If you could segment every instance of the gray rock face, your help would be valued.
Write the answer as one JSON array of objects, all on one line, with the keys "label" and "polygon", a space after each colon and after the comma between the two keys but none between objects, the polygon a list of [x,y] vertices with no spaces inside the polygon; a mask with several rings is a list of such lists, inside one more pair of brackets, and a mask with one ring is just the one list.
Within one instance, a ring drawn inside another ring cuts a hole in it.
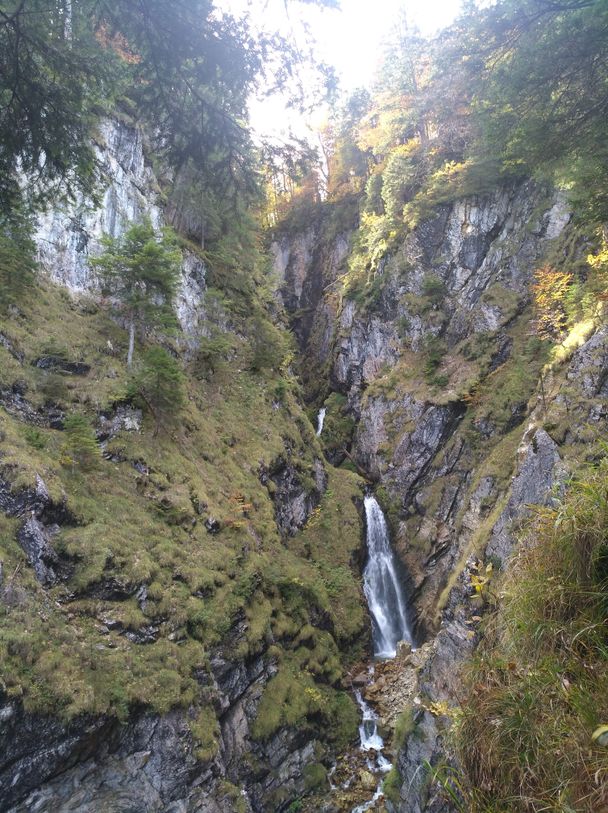
[{"label": "gray rock face", "polygon": [[591,398],[595,398],[599,396],[604,398],[608,396],[608,367],[606,363],[606,357],[608,353],[608,328],[602,327],[586,342],[575,352],[569,366],[568,380],[576,384],[584,396]]},{"label": "gray rock face", "polygon": [[43,479],[37,476],[35,488],[13,492],[9,482],[0,477],[0,510],[12,517],[23,517],[24,521],[17,534],[17,540],[25,553],[38,581],[45,586],[51,586],[70,573],[70,561],[60,559],[53,546],[53,540],[59,531],[58,519],[68,525],[73,522],[64,505],[57,505],[52,502]]},{"label": "gray rock face", "polygon": [[259,478],[263,484],[273,483],[272,497],[275,505],[275,513],[276,521],[279,531],[283,537],[292,536],[305,525],[312,512],[318,505],[327,487],[327,475],[321,460],[315,460],[312,476],[313,487],[306,487],[303,481],[303,473],[299,471],[293,463],[280,459],[275,464],[270,471],[262,471]]},{"label": "gray rock face", "polygon": [[[263,743],[251,739],[250,729],[260,698],[269,679],[276,673],[276,664],[261,656],[247,662],[231,661],[223,650],[211,658],[214,684],[211,689],[215,705],[220,711],[220,734],[217,754],[204,764],[196,757],[196,748],[188,723],[192,712],[177,710],[162,716],[142,713],[133,715],[126,725],[105,717],[81,717],[64,726],[59,720],[26,713],[18,702],[0,698],[0,810],[15,813],[92,813],[100,810],[141,813],[236,813],[236,809],[257,813],[284,809],[285,804],[270,799],[291,798],[304,791],[304,767],[315,759],[315,743],[306,732],[285,728]],[[242,806],[236,807],[236,799],[226,791],[225,781],[236,787]],[[233,642],[238,644],[238,628]]]},{"label": "gray rock face", "polygon": [[[407,394],[389,402],[384,397],[364,399],[360,418],[355,437],[355,458],[360,465],[373,476],[390,483],[393,491],[398,494],[405,507],[412,499],[412,488],[422,475],[443,444],[447,434],[456,423],[462,411],[457,404],[441,406],[425,402]],[[399,438],[389,463],[385,462],[379,451],[388,438],[384,421],[391,423],[391,432]]]},{"label": "gray rock face", "polygon": [[18,542],[26,554],[30,564],[33,568],[38,581],[45,586],[50,586],[58,580],[59,559],[52,545],[53,538],[59,531],[58,526],[45,527],[33,514],[25,522],[17,534]]},{"label": "gray rock face", "polygon": [[[397,766],[403,780],[399,804],[387,807],[400,813],[448,813],[454,810],[422,766],[454,760],[446,733],[451,721],[441,716],[439,704],[458,705],[461,667],[479,642],[471,581],[477,567],[495,557],[507,568],[520,529],[533,505],[548,505],[563,489],[570,457],[584,459],[585,446],[608,417],[608,330],[602,326],[579,348],[564,368],[546,376],[543,391],[529,400],[530,389],[498,428],[492,413],[476,415],[451,382],[464,380],[451,368],[448,384],[431,391],[407,371],[413,359],[417,372],[432,338],[440,339],[445,352],[490,341],[486,375],[512,361],[515,332],[511,329],[529,305],[532,276],[551,244],[569,225],[570,213],[563,197],[525,182],[443,207],[380,263],[374,283],[375,300],[364,307],[352,299],[341,304],[329,361],[331,387],[344,395],[356,428],[351,454],[357,464],[382,486],[393,515],[394,540],[410,575],[411,596],[418,613],[418,633],[433,634],[430,655],[419,676],[420,704],[415,712],[416,729],[398,756]],[[281,246],[283,268],[294,262],[294,269],[282,275],[288,307],[301,308],[309,274],[323,276],[313,249],[291,253]],[[332,301],[333,290],[329,288],[315,306],[317,314]],[[493,447],[507,450],[508,459],[487,459]],[[460,573],[448,594],[442,596],[449,574]],[[476,541],[480,564],[468,554]],[[305,340],[304,346],[313,362],[316,357]],[[505,436],[510,444],[496,445]],[[479,550],[480,539],[488,548]]]},{"label": "gray rock face", "polygon": [[365,321],[358,320],[355,302],[346,302],[340,317],[339,330],[340,337],[336,346],[333,375],[338,388],[347,390],[352,398],[356,398],[363,388],[377,378],[388,366],[392,366],[398,359],[400,354],[400,342],[395,325],[392,321],[374,316]]},{"label": "gray rock face", "polygon": [[532,427],[525,435],[519,450],[520,461],[517,472],[513,480],[506,505],[492,531],[486,551],[486,556],[494,556],[503,562],[509,557],[513,544],[513,532],[516,522],[527,515],[527,506],[545,504],[552,499],[554,486],[563,492],[562,483],[565,475],[557,445],[542,428]]},{"label": "gray rock face", "polygon": [[[533,272],[548,246],[568,224],[569,215],[563,199],[527,183],[497,189],[493,194],[462,200],[438,210],[436,215],[407,236],[398,248],[380,263],[373,286],[377,294],[372,305],[363,307],[353,300],[343,302],[333,349],[330,377],[333,387],[347,397],[347,407],[357,426],[350,452],[355,462],[383,487],[393,506],[400,506],[402,521],[397,544],[411,577],[421,633],[427,628],[432,610],[465,541],[475,531],[499,496],[497,489],[477,498],[477,509],[470,507],[469,485],[475,481],[474,460],[466,437],[457,430],[467,409],[459,388],[466,380],[467,372],[451,368],[447,383],[431,388],[419,380],[433,340],[445,355],[458,346],[490,346],[489,372],[510,360],[514,341],[506,331],[529,303]],[[524,422],[528,413],[527,396],[513,405],[506,432]],[[494,439],[498,430],[491,418],[481,417],[474,426],[481,438]],[[467,515],[465,538],[461,533],[462,515]],[[407,374],[413,360],[415,375]],[[408,544],[413,535],[420,544]]]},{"label": "gray rock face", "polygon": [[279,237],[271,246],[277,298],[291,316],[292,327],[298,341],[302,357],[301,375],[311,395],[326,386],[326,381],[310,374],[330,363],[336,334],[340,327],[338,319],[340,278],[345,271],[351,233],[356,223],[328,241],[324,238],[325,232],[322,221],[317,221],[300,234]]},{"label": "gray rock face", "polygon": [[[549,504],[563,493],[568,470],[564,457],[572,452],[571,446],[579,441],[574,431],[562,449],[538,423],[549,420],[563,408],[563,388],[583,395],[583,405],[573,418],[584,423],[593,418],[602,400],[602,383],[608,373],[608,345],[605,328],[600,328],[574,354],[563,373],[565,386],[558,388],[548,404],[539,403],[532,415],[517,452],[515,472],[503,501],[503,507],[489,531],[485,557],[497,557],[505,568],[515,547],[521,522],[529,515],[531,506]],[[460,691],[459,672],[477,644],[475,610],[471,608],[471,566],[475,564],[469,560],[449,596],[439,630],[433,641],[431,654],[420,677],[420,692],[432,702],[458,705]],[[429,782],[420,767],[422,762],[434,764],[455,762],[444,733],[451,722],[426,710],[419,710],[416,717],[416,733],[408,739],[398,758],[398,767],[403,779],[400,802],[396,809],[401,813],[451,813],[454,809],[447,801],[437,785]],[[483,513],[483,501],[496,492],[496,484],[490,476],[480,479],[470,498],[463,522],[464,528],[478,528],[477,518]]]},{"label": "gray rock face", "polygon": [[121,235],[130,222],[147,216],[156,228],[162,224],[162,213],[158,201],[158,185],[151,169],[145,158],[143,139],[140,130],[114,120],[107,120],[101,124],[95,151],[103,172],[109,180],[99,207],[95,207],[91,200],[80,199],[74,206],[50,209],[40,217],[35,238],[41,263],[53,280],[75,292],[91,290],[97,287],[88,262],[89,255],[99,253],[101,237],[106,234],[116,237]]},{"label": "gray rock face", "polygon": [[[100,253],[102,235],[120,237],[133,221],[138,222],[147,217],[156,229],[164,225],[164,216],[159,197],[159,182],[146,158],[144,140],[140,129],[109,118],[101,124],[95,149],[106,183],[99,207],[91,200],[81,197],[73,204],[60,205],[50,209],[39,217],[34,239],[38,249],[38,259],[52,280],[68,288],[73,293],[96,292],[98,284],[88,259]],[[188,343],[193,344],[203,329],[206,317],[204,302],[206,268],[194,253],[185,253],[181,281],[176,301],[176,312]]]}]

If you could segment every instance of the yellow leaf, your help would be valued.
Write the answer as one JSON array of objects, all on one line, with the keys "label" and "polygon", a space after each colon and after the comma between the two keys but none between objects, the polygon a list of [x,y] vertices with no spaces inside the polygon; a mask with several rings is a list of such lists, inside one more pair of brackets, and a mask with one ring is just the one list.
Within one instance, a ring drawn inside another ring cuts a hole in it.
[{"label": "yellow leaf", "polygon": [[608,746],[608,725],[604,725],[597,727],[592,736],[592,741],[593,741],[602,746]]}]

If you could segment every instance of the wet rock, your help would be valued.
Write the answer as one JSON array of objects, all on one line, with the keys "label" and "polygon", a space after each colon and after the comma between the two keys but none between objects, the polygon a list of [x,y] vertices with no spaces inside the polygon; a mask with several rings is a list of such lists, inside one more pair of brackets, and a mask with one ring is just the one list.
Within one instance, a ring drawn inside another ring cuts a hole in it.
[{"label": "wet rock", "polygon": [[359,775],[359,781],[363,789],[371,792],[375,791],[377,785],[377,781],[375,777],[370,771],[362,770]]},{"label": "wet rock", "polygon": [[52,545],[53,538],[59,531],[58,526],[46,527],[32,515],[18,531],[18,542],[26,554],[29,562],[32,567],[39,582],[45,586],[51,586],[58,581],[59,559]]},{"label": "wet rock", "polygon": [[90,372],[91,366],[84,362],[75,362],[67,360],[61,356],[51,355],[46,355],[40,357],[32,362],[33,365],[42,370],[57,372],[80,376],[85,376]]},{"label": "wet rock", "polygon": [[219,533],[221,530],[221,524],[219,520],[212,516],[209,516],[204,523],[207,532],[214,535]]},{"label": "wet rock", "polygon": [[412,644],[407,641],[400,641],[397,646],[396,660],[399,662],[405,662],[409,657],[412,651]]}]

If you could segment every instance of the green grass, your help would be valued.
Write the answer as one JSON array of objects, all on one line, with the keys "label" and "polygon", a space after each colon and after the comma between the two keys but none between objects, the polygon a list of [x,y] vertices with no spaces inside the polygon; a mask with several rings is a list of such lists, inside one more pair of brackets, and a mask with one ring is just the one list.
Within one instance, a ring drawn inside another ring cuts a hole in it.
[{"label": "green grass", "polygon": [[[146,705],[162,712],[176,706],[203,705],[195,673],[208,668],[208,651],[222,642],[236,618],[247,618],[247,631],[234,653],[235,658],[267,650],[273,639],[279,657],[293,660],[308,671],[307,687],[322,694],[332,721],[343,696],[336,688],[345,663],[366,635],[364,603],[352,557],[361,544],[359,518],[352,498],[360,492],[359,479],[348,472],[332,472],[330,489],[305,532],[284,543],[278,534],[271,491],[260,483],[260,469],[289,452],[305,482],[312,482],[312,464],[322,454],[313,428],[292,394],[296,387],[266,358],[260,370],[252,370],[247,340],[235,336],[233,352],[205,381],[188,375],[184,402],[174,426],[154,437],[154,420],[146,414],[141,432],[122,431],[103,448],[114,460],[98,459],[89,468],[64,462],[65,432],[25,424],[2,409],[0,423],[3,442],[2,472],[16,490],[30,486],[41,476],[57,504],[64,501],[73,519],[54,540],[55,548],[71,561],[74,572],[67,583],[45,591],[37,582],[15,537],[19,522],[0,517],[0,555],[5,573],[0,602],[0,689],[22,699],[27,708],[68,717],[84,712],[112,713],[124,720],[134,705]],[[0,347],[0,383],[8,388],[18,381],[31,405],[42,409],[51,392],[66,414],[82,414],[94,427],[100,410],[110,411],[127,390],[126,333],[89,300],[74,301],[60,288],[41,281],[35,295],[20,304],[20,314],[0,327],[24,356],[23,365]],[[87,376],[50,375],[30,364],[51,344],[72,360],[85,360],[92,368]],[[156,643],[135,644],[124,635],[151,625],[158,631]],[[203,521],[211,515],[220,522],[220,534],[208,534]],[[211,744],[199,735],[201,753],[207,758]],[[241,335],[247,335],[248,314],[242,318]],[[281,407],[274,408],[277,389],[281,391]],[[144,586],[145,603],[135,594]],[[144,462],[147,474],[134,467]],[[304,640],[300,630],[313,630]]]},{"label": "green grass", "polygon": [[600,810],[608,792],[608,762],[606,749],[591,740],[594,730],[608,721],[608,635],[605,622],[608,605],[608,495],[606,489],[608,462],[605,458],[573,485],[560,509],[544,509],[534,518],[521,544],[520,552],[500,587],[503,595],[501,606],[488,623],[484,641],[468,674],[468,692],[456,733],[457,747],[469,792],[470,811],[500,810],[509,813],[550,810],[589,813]]}]

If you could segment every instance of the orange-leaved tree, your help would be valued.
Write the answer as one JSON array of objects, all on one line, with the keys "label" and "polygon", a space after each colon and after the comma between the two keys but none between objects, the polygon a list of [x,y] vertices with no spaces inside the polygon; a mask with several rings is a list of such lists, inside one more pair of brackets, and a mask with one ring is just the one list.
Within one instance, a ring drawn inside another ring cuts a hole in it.
[{"label": "orange-leaved tree", "polygon": [[535,281],[532,286],[536,333],[541,338],[559,342],[563,337],[568,325],[567,298],[573,278],[572,274],[557,270],[548,264],[534,271]]}]

